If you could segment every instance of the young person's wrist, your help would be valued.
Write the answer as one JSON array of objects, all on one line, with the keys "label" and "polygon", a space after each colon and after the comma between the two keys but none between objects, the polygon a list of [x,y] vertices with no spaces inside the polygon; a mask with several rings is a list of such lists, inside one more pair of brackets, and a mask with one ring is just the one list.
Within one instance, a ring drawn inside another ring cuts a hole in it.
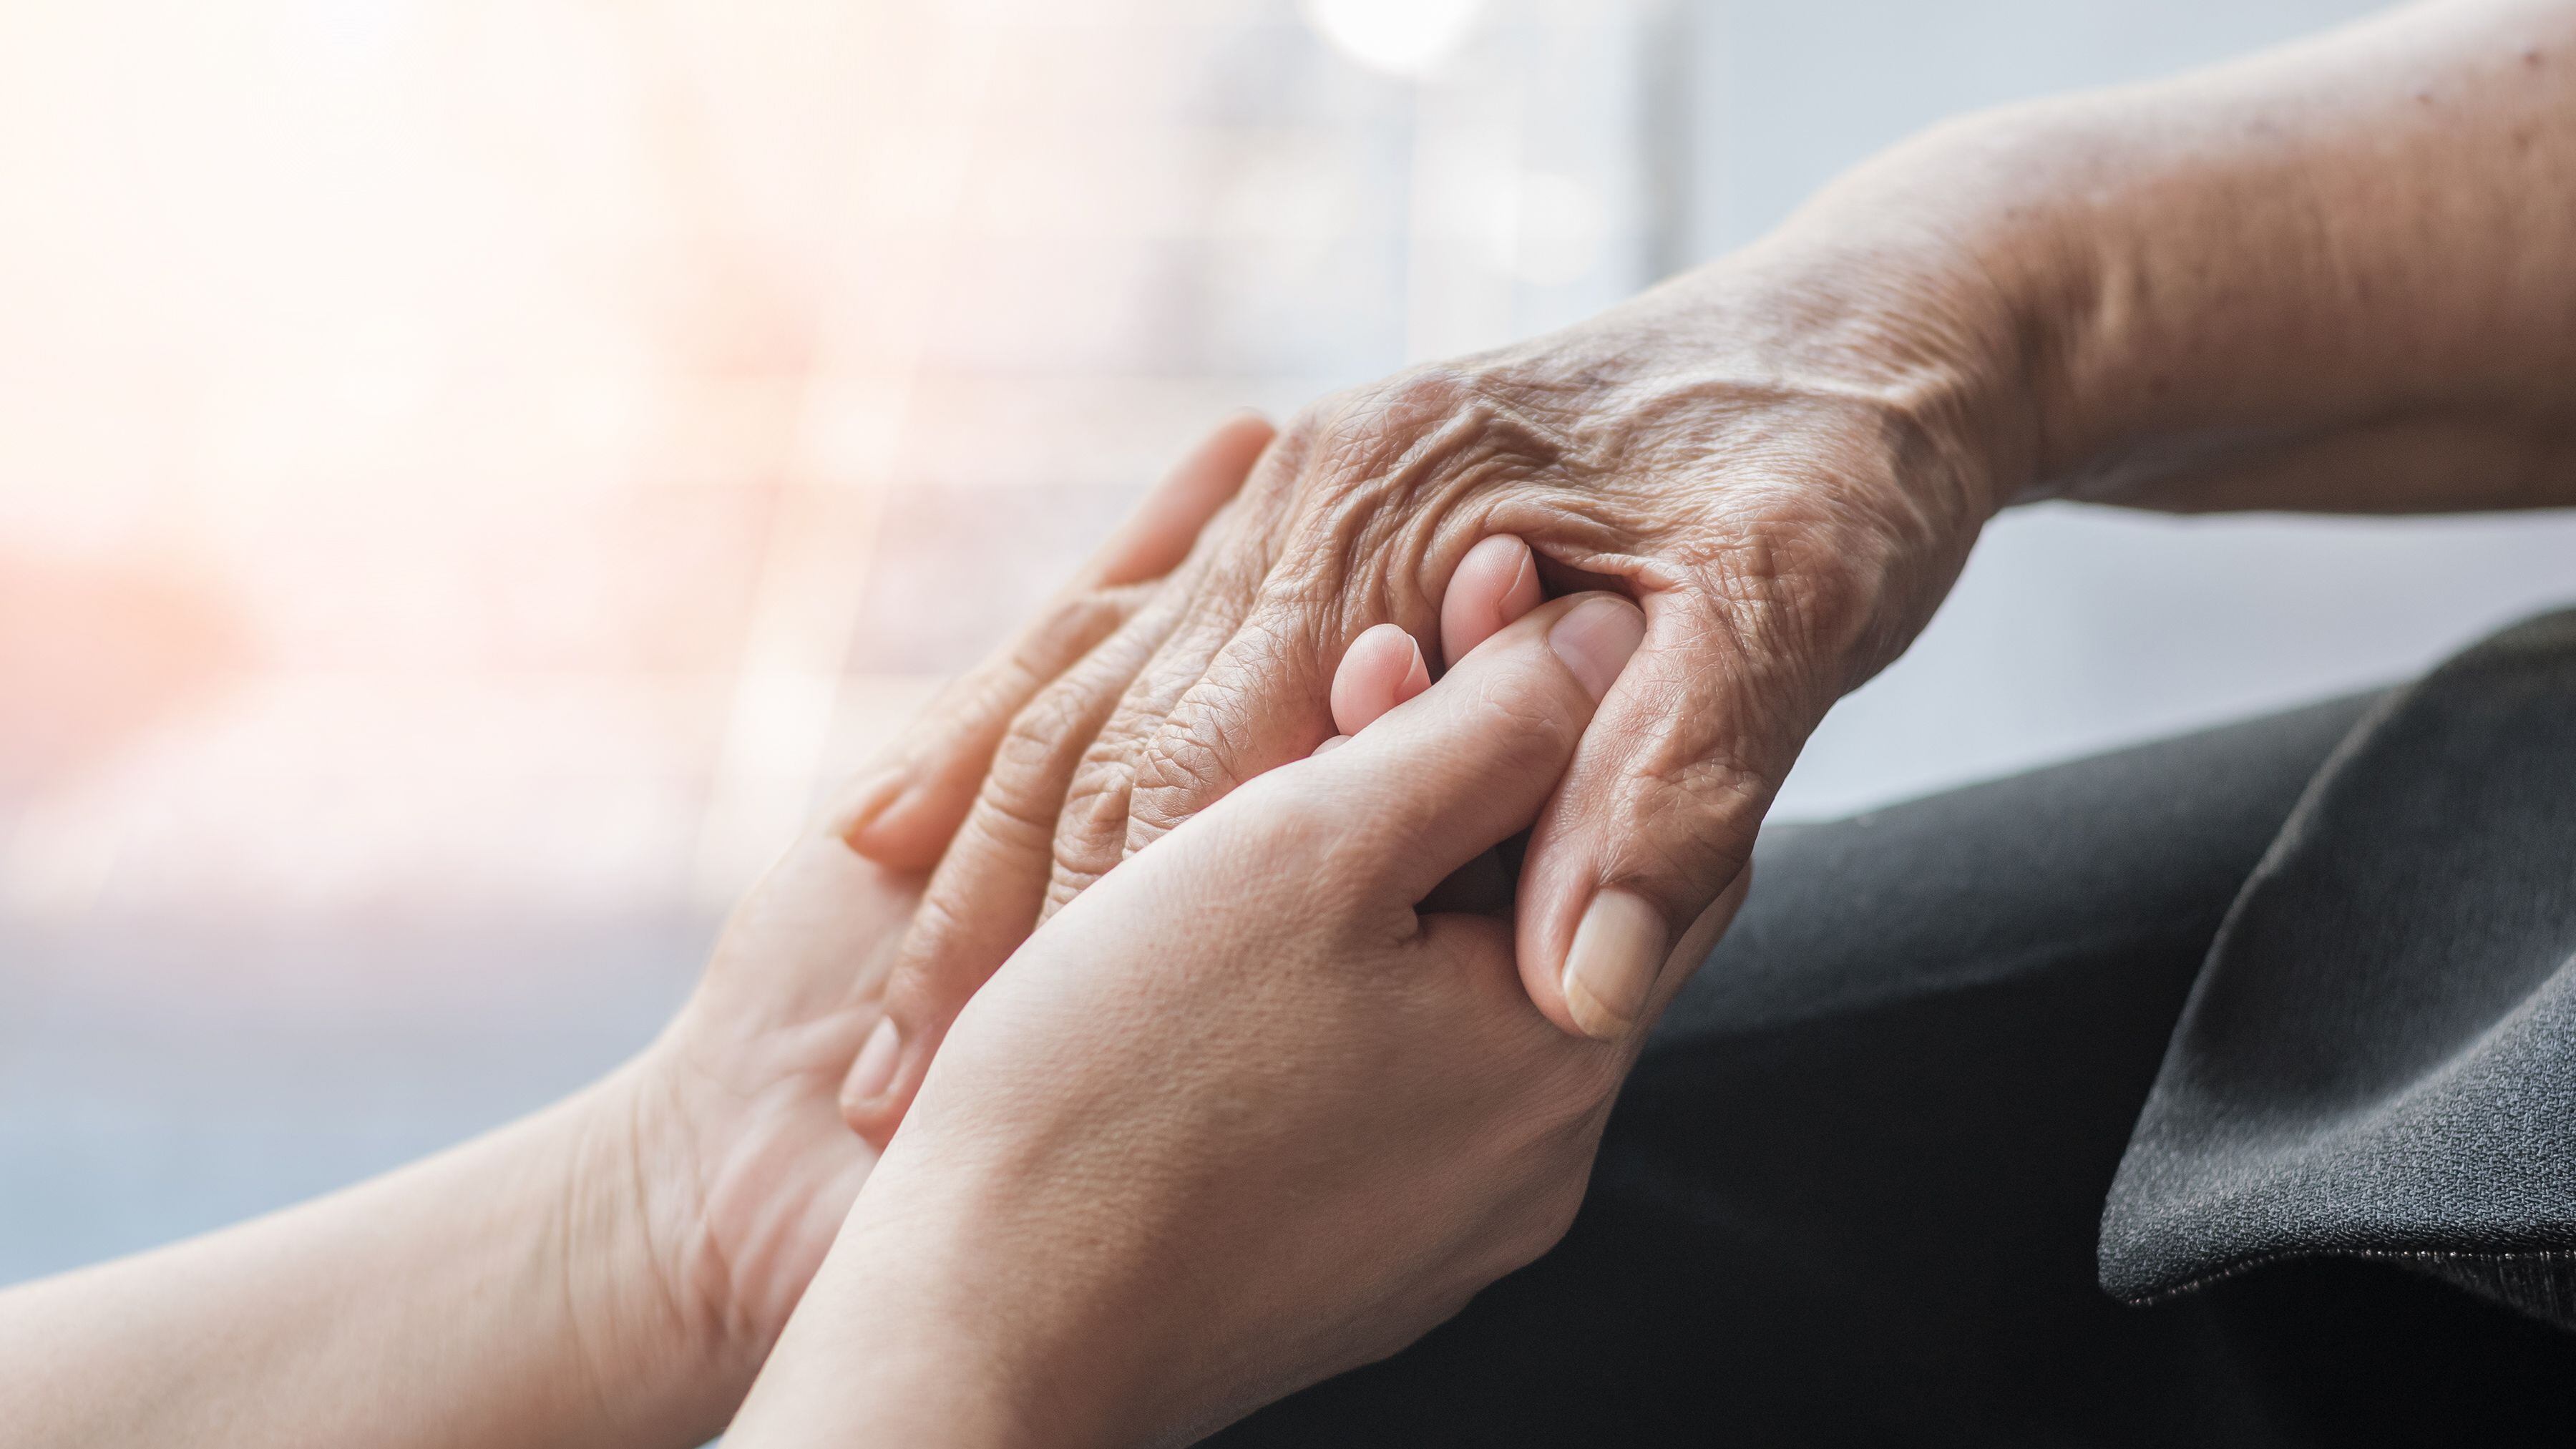
[{"label": "young person's wrist", "polygon": [[862,1195],[728,1436],[756,1449],[792,1449],[838,1443],[903,1443],[954,1449],[1062,1449],[1114,1442],[1122,1379],[1101,1333],[1071,1330],[1057,1310],[1072,1280],[1060,1260],[1024,1261],[1017,1251],[1031,1240],[952,1196],[887,1181],[873,1184]]},{"label": "young person's wrist", "polygon": [[688,1290],[681,1263],[693,1206],[683,1127],[648,1067],[631,1063],[554,1108],[552,1130],[543,1138],[559,1207],[544,1231],[578,1347],[584,1390],[603,1411],[646,1437],[632,1442],[700,1443],[718,1430],[751,1381],[767,1343],[747,1344],[725,1319]]}]

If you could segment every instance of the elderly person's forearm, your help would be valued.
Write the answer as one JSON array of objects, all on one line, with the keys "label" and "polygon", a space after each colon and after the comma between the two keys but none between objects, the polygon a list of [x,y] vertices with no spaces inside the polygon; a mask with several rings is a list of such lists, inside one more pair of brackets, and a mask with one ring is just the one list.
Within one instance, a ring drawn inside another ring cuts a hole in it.
[{"label": "elderly person's forearm", "polygon": [[[2020,106],[1954,123],[1884,156],[1827,191],[1757,252],[1832,256],[1904,223],[1919,224],[1991,282],[1997,311],[1976,321],[1984,369],[1969,400],[1987,468],[2016,497],[2067,496],[2175,509],[2441,510],[2576,502],[2576,6],[2560,2],[2420,5],[2246,62],[2172,81]],[[1876,291],[1893,280],[1884,251],[1860,260]],[[1896,312],[1920,314],[1926,294],[1887,298]]]}]

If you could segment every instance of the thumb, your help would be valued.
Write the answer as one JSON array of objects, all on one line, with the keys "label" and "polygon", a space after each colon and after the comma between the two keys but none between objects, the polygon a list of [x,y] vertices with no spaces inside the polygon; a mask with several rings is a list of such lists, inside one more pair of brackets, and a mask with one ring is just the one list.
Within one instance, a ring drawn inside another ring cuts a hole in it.
[{"label": "thumb", "polygon": [[1637,606],[1615,595],[1587,593],[1545,604],[1486,641],[1426,691],[1387,713],[1341,748],[1295,767],[1320,799],[1364,831],[1388,865],[1383,880],[1416,903],[1455,871],[1532,823],[1567,767],[1588,722],[1646,632]]},{"label": "thumb", "polygon": [[1524,983],[1543,1012],[1567,1030],[1598,1039],[1619,1038],[1653,1017],[1731,916],[1763,812],[1815,719],[1805,708],[1813,693],[1794,669],[1745,648],[1711,648],[1731,636],[1703,602],[1667,592],[1649,597],[1649,639],[1610,695],[1532,835],[1518,889],[1515,928]]}]

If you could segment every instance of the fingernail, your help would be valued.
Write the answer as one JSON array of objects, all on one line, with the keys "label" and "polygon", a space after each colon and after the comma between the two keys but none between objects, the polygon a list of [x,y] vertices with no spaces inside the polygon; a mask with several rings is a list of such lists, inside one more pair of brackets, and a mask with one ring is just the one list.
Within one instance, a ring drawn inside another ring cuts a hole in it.
[{"label": "fingernail", "polygon": [[1641,1014],[1667,951],[1667,929],[1660,912],[1641,897],[1619,888],[1603,888],[1596,894],[1580,922],[1566,959],[1562,985],[1570,1014],[1585,1035],[1606,1040],[1624,1033]]},{"label": "fingernail", "polygon": [[871,828],[895,800],[907,781],[909,772],[900,767],[888,767],[849,793],[850,803],[843,815],[843,837],[854,839]]},{"label": "fingernail", "polygon": [[1623,600],[1603,596],[1580,603],[1552,626],[1547,637],[1551,648],[1597,702],[1606,693],[1643,638],[1646,623],[1640,610]]},{"label": "fingernail", "polygon": [[848,1080],[847,1097],[854,1103],[865,1103],[882,1096],[892,1084],[901,1056],[901,1033],[892,1018],[884,1018],[879,1022],[862,1047]]}]

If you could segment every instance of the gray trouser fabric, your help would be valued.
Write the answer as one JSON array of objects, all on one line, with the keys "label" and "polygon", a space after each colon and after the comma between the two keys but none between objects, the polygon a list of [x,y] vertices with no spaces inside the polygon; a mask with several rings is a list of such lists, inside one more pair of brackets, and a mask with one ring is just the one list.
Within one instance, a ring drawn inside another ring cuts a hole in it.
[{"label": "gray trouser fabric", "polygon": [[2100,1253],[2104,1287],[2128,1299],[2149,1300],[2289,1256],[2325,1252],[2386,1256],[2576,1329],[2576,746],[2576,612],[2511,629],[2382,702],[2326,763],[2235,902],[2192,995],[2108,1201]]},{"label": "gray trouser fabric", "polygon": [[2576,624],[2528,625],[2404,692],[2328,704],[1822,824],[1767,833],[1747,909],[1661,1026],[1614,1113],[1583,1214],[1564,1243],[1408,1351],[1290,1398],[1220,1436],[1229,1445],[1795,1444],[2124,1445],[2561,1444],[2576,1442],[2576,1339],[2544,1324],[2576,1200],[2576,1042],[2562,995],[2576,928]]}]

